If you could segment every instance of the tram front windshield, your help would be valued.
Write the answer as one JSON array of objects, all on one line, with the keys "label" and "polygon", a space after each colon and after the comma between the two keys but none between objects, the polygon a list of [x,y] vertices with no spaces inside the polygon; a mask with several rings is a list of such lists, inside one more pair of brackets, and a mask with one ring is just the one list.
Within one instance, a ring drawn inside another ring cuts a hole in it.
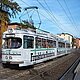
[{"label": "tram front windshield", "polygon": [[10,37],[12,38],[4,38],[3,40],[3,44],[2,45],[3,49],[13,49],[20,48],[22,44],[22,39],[20,38],[16,38]]}]

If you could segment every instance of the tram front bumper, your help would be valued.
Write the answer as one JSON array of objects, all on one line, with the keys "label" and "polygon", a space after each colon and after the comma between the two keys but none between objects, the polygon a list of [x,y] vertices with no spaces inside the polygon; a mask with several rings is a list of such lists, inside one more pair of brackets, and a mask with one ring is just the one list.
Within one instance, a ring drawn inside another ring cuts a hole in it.
[{"label": "tram front bumper", "polygon": [[25,62],[23,61],[2,61],[2,63],[8,64],[6,63],[11,64],[21,64]]}]

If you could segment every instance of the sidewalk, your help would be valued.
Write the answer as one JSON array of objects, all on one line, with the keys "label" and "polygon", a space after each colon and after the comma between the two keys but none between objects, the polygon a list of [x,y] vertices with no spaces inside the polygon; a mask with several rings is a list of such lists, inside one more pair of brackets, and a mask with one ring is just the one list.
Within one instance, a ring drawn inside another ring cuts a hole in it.
[{"label": "sidewalk", "polygon": [[74,72],[75,74],[74,80],[80,80],[80,62]]}]

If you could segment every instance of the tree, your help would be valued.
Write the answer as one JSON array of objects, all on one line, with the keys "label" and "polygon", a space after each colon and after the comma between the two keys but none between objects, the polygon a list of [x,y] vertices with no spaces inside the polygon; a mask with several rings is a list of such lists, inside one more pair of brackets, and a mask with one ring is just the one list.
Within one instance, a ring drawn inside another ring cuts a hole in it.
[{"label": "tree", "polygon": [[[15,15],[19,13],[17,12],[21,12],[21,7],[17,4],[19,3],[17,3],[12,0],[0,0],[0,18],[3,19],[9,20],[9,17],[13,17],[13,18],[17,16]],[[6,14],[3,16],[1,15]]]}]

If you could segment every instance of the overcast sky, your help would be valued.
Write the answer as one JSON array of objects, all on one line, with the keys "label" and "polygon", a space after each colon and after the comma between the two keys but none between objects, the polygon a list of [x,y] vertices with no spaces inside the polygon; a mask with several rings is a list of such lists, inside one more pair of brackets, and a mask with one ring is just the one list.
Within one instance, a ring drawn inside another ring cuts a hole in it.
[{"label": "overcast sky", "polygon": [[[20,22],[19,16],[21,19],[22,20],[27,20],[31,19],[29,18],[32,14],[32,18],[36,27],[38,28],[39,26],[40,21],[41,18],[41,24],[40,29],[41,29],[45,30],[54,34],[63,33],[61,32],[72,34],[73,36],[80,37],[80,0],[13,0],[16,1],[22,8],[22,12],[18,14],[16,18],[15,19],[11,18],[11,22]],[[28,6],[36,6],[39,8],[37,9],[28,9],[27,11],[24,11],[25,6],[26,7],[30,7]],[[39,11],[39,15],[39,16],[38,15],[38,14]],[[39,20],[39,18],[40,15],[40,18]],[[37,11],[38,9],[38,11],[38,12],[37,12]]]}]

